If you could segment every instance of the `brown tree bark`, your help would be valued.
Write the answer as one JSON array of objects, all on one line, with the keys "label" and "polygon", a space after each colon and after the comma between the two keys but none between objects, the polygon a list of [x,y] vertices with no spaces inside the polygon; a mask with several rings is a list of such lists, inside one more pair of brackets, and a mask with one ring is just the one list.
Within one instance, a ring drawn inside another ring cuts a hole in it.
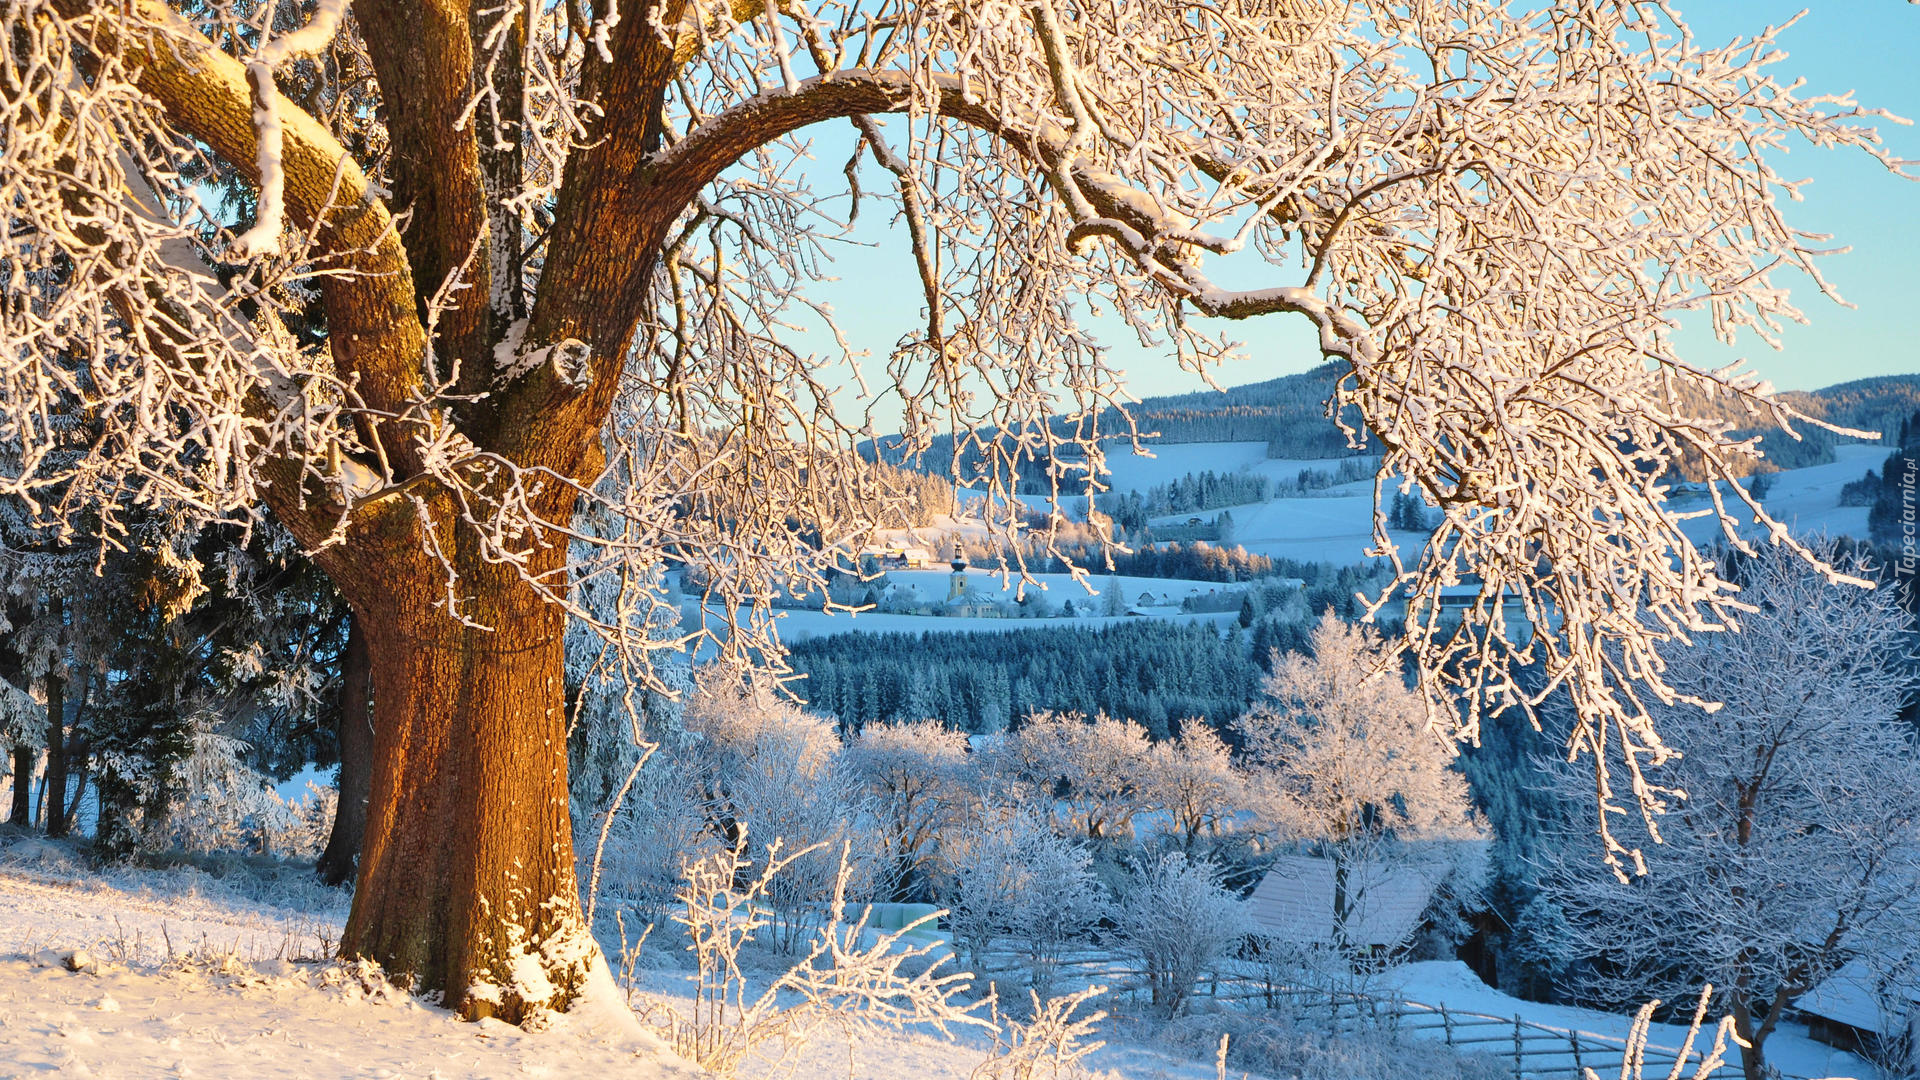
[{"label": "brown tree bark", "polygon": [[[363,628],[379,722],[373,732],[373,768],[355,902],[340,946],[343,954],[370,958],[416,989],[441,991],[447,1004],[472,1019],[493,1016],[517,1023],[537,1008],[564,1005],[585,979],[593,948],[582,923],[573,868],[565,747],[563,612],[540,597],[513,569],[485,561],[464,529],[443,528],[462,621],[448,616],[448,568],[423,552],[408,511],[385,523],[391,532],[368,541],[385,556],[365,573],[342,567],[337,574]],[[557,568],[563,548],[541,555]]]},{"label": "brown tree bark", "polygon": [[348,880],[355,871],[362,848],[374,760],[374,718],[371,695],[371,660],[364,631],[358,618],[349,617],[348,637],[342,659],[342,679],[336,737],[339,758],[338,801],[328,843],[315,868],[325,883],[336,886]]}]

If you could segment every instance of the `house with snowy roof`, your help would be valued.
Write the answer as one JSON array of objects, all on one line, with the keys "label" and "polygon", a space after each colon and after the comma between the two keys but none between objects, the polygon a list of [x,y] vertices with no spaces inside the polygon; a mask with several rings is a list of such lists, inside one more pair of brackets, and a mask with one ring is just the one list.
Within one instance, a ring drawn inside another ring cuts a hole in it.
[{"label": "house with snowy roof", "polygon": [[1908,969],[1895,974],[1880,973],[1866,959],[1855,957],[1796,1001],[1793,1008],[1807,1024],[1809,1036],[1816,1040],[1884,1062],[1910,1059],[1920,1033],[1920,977]]},{"label": "house with snowy roof", "polygon": [[[1407,944],[1420,928],[1430,903],[1449,872],[1445,862],[1423,860],[1359,861],[1348,864],[1343,882],[1332,858],[1306,855],[1285,855],[1276,859],[1249,898],[1249,916],[1257,935],[1286,946],[1330,946],[1343,939],[1349,947],[1379,953],[1392,952]],[[1344,935],[1338,913],[1344,907]]]}]

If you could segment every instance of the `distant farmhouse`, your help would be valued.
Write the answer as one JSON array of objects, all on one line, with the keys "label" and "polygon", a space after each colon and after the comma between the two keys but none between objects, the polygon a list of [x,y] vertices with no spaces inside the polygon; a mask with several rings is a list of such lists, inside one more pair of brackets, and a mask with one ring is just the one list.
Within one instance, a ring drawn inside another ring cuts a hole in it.
[{"label": "distant farmhouse", "polygon": [[859,555],[859,561],[863,567],[870,561],[880,570],[917,570],[931,568],[934,564],[934,557],[927,548],[916,546],[910,546],[901,541],[884,545],[870,546],[862,549]]},{"label": "distant farmhouse", "polygon": [[[1418,860],[1356,863],[1347,870],[1345,936],[1348,947],[1382,955],[1400,949],[1413,939],[1435,894],[1447,875],[1445,864]],[[1336,910],[1336,866],[1331,858],[1299,855],[1278,857],[1250,896],[1249,915],[1258,935],[1283,946],[1334,946],[1340,936]]]},{"label": "distant farmhouse", "polygon": [[1856,957],[1794,1003],[1806,1023],[1810,1037],[1851,1052],[1859,1052],[1879,1062],[1910,1061],[1920,1032],[1920,978],[1894,978],[1876,974],[1866,962]]}]

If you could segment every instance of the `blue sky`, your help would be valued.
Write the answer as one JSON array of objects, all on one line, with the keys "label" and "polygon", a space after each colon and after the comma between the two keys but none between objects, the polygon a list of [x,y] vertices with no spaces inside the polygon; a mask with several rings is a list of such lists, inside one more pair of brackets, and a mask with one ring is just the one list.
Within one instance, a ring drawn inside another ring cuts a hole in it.
[{"label": "blue sky", "polygon": [[[1920,183],[1900,180],[1863,155],[1816,151],[1803,145],[1779,162],[1783,175],[1813,177],[1804,203],[1790,208],[1790,220],[1804,229],[1831,233],[1852,252],[1827,258],[1823,271],[1857,310],[1846,309],[1821,298],[1803,278],[1786,280],[1812,325],[1789,327],[1779,352],[1753,337],[1728,350],[1703,331],[1682,339],[1687,359],[1702,366],[1718,366],[1741,358],[1780,389],[1811,389],[1874,375],[1920,372],[1914,325],[1920,313]],[[1911,118],[1920,117],[1920,7],[1895,0],[1681,0],[1677,5],[1703,42],[1719,42],[1788,20],[1805,7],[1809,13],[1781,39],[1790,56],[1773,70],[1807,78],[1809,92],[1857,91],[1859,101]],[[882,359],[898,336],[918,319],[921,303],[903,237],[889,236],[879,206],[862,218],[854,239],[867,247],[849,248],[831,270],[840,280],[821,289],[853,343]],[[1306,370],[1319,360],[1304,321],[1270,318],[1229,328],[1245,339],[1247,357],[1215,374],[1225,386]],[[1138,396],[1198,389],[1202,384],[1167,357],[1112,339],[1130,391]],[[818,188],[829,191],[851,145],[840,130],[816,130]],[[1888,144],[1901,156],[1920,159],[1920,128],[1882,125]]]}]

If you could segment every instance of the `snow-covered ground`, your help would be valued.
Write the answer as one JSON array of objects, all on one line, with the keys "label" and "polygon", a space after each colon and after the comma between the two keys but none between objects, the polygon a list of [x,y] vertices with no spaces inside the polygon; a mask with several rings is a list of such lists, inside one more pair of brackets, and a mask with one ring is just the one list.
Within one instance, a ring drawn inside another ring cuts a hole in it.
[{"label": "snow-covered ground", "polygon": [[[344,965],[323,960],[345,921],[346,895],[312,883],[303,867],[254,862],[224,875],[193,868],[103,871],[88,867],[66,847],[0,828],[0,1080],[40,1076],[277,1078],[602,1076],[652,1080],[695,1076],[621,1007],[611,986],[589,1006],[533,1033],[492,1022],[469,1024]],[[832,1036],[784,1058],[779,1074],[801,1080],[966,1080],[990,1049],[985,1032],[875,1032],[849,1040]],[[1483,985],[1459,962],[1411,964],[1375,981],[1374,993],[1609,1037],[1625,1036],[1629,1019],[1585,1010],[1518,1001]],[[1212,1080],[1213,1063],[1182,1058],[1126,1038],[1133,1026],[1102,1030],[1108,1044],[1087,1060],[1097,1080]],[[1787,1074],[1805,1077],[1872,1077],[1865,1062],[1807,1039],[1803,1028],[1788,1023],[1769,1042],[1770,1059]],[[643,971],[634,1000],[642,1013],[686,1008],[691,989],[684,970]],[[1677,1045],[1685,1032],[1661,1025],[1652,1032],[1654,1045]]]},{"label": "snow-covered ground", "polygon": [[[0,1080],[53,1076],[115,1078],[394,1078],[617,1077],[623,1080],[690,1080],[697,1075],[609,995],[535,1033],[489,1021],[473,1025],[323,957],[338,939],[346,912],[346,894],[313,884],[305,867],[260,865],[224,878],[193,869],[100,871],[86,866],[69,848],[0,826]],[[781,1075],[800,1080],[966,1080],[991,1048],[985,1032],[879,1032],[864,1033],[856,1042],[831,1037],[744,1076]],[[1211,1080],[1212,1064],[1176,1058],[1150,1048],[1117,1043],[1094,1052],[1089,1075],[1097,1080]],[[644,973],[636,1005],[687,1009],[691,989],[683,971]]]},{"label": "snow-covered ground", "polygon": [[[1384,974],[1368,989],[1371,994],[1397,997],[1427,1005],[1504,1018],[1519,1016],[1530,1024],[1600,1036],[1608,1040],[1625,1039],[1632,1025],[1631,1018],[1572,1007],[1525,1002],[1487,986],[1464,964],[1453,960],[1411,963]],[[1785,1075],[1799,1077],[1849,1077],[1865,1079],[1880,1075],[1873,1066],[1854,1055],[1808,1038],[1804,1024],[1788,1021],[1778,1027],[1765,1043],[1768,1062]],[[1656,1023],[1649,1030],[1650,1046],[1675,1049],[1686,1039],[1686,1027]],[[1730,1047],[1729,1057],[1736,1061],[1736,1052]]]}]

